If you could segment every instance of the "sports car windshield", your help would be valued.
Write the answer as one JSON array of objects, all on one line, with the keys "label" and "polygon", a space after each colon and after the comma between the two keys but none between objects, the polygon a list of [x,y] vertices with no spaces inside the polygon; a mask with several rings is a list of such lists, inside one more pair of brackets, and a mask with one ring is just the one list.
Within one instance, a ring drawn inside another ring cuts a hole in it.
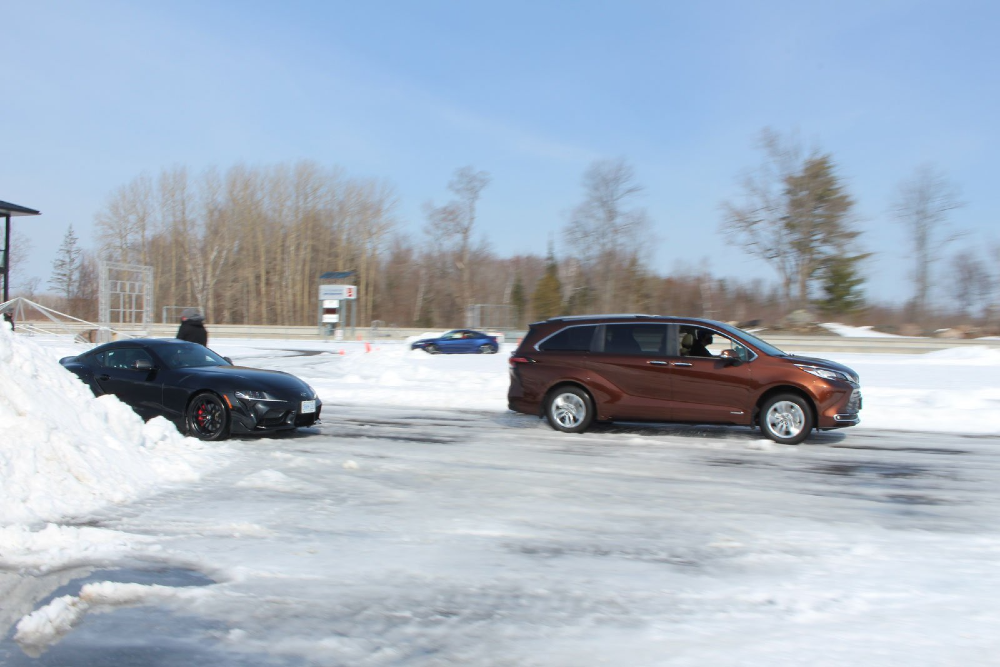
[{"label": "sports car windshield", "polygon": [[226,366],[231,365],[225,359],[204,346],[193,343],[180,343],[167,347],[160,348],[158,352],[167,366],[172,370],[195,367]]}]

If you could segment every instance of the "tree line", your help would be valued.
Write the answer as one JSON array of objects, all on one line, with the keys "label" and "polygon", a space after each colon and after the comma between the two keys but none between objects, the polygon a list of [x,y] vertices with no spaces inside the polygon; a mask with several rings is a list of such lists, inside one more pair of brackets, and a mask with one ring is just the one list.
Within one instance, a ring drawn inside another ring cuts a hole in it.
[{"label": "tree line", "polygon": [[[423,232],[406,235],[395,217],[397,197],[391,185],[376,180],[355,178],[309,161],[262,167],[237,166],[193,176],[184,168],[164,170],[157,176],[142,175],[112,192],[96,217],[96,251],[83,251],[71,226],[58,253],[49,285],[72,315],[96,317],[96,261],[103,260],[153,266],[156,306],[197,306],[210,322],[291,325],[315,324],[319,275],[330,270],[354,270],[350,282],[359,286],[358,323],[437,328],[463,325],[473,304],[500,306],[482,326],[521,328],[529,321],[555,315],[603,312],[641,312],[701,315],[726,320],[775,322],[793,309],[808,309],[843,318],[865,312],[916,321],[929,319],[932,276],[942,246],[955,238],[948,228],[948,213],[959,205],[956,190],[944,175],[925,167],[900,185],[895,212],[912,242],[914,297],[898,314],[871,308],[864,296],[866,252],[855,202],[839,175],[831,153],[804,150],[796,140],[765,129],[760,136],[761,164],[741,176],[738,197],[723,202],[719,228],[726,240],[774,268],[778,283],[721,281],[693,267],[662,276],[650,268],[651,220],[639,201],[643,188],[632,166],[624,159],[595,161],[581,177],[582,194],[558,236],[564,241],[558,255],[550,241],[547,253],[502,257],[493,252],[477,227],[478,209],[490,186],[490,175],[471,166],[457,169],[447,187],[453,198],[444,204],[425,203]],[[951,270],[962,277],[952,295],[964,309],[996,322],[1000,276],[980,250],[964,250],[955,256]]]}]

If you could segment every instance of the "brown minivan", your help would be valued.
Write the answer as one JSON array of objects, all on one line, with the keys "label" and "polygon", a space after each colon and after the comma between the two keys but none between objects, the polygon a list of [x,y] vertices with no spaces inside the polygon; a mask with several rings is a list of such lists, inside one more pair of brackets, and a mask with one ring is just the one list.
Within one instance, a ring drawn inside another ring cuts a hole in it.
[{"label": "brown minivan", "polygon": [[766,436],[781,444],[799,444],[815,429],[826,430],[859,424],[861,401],[859,377],[851,368],[827,360],[789,355],[753,335],[724,323],[705,319],[640,315],[598,315],[554,318],[533,324],[511,357],[508,403],[511,410],[546,417],[553,428],[566,432],[582,432],[594,421],[648,421],[759,426]]}]

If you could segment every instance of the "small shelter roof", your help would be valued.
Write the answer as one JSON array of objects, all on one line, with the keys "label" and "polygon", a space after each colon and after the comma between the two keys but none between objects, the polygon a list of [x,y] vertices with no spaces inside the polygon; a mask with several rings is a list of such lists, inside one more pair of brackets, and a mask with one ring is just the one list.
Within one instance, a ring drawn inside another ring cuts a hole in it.
[{"label": "small shelter roof", "polygon": [[39,211],[0,200],[0,216],[21,216],[40,215]]}]

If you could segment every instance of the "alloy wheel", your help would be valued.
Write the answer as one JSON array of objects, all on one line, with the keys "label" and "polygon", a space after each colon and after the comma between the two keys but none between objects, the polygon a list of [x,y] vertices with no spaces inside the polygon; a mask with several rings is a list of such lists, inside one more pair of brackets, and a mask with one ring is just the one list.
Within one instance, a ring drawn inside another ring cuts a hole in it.
[{"label": "alloy wheel", "polygon": [[188,412],[188,426],[193,435],[203,440],[212,440],[221,439],[224,435],[228,419],[226,409],[219,398],[212,394],[205,393],[196,397],[189,407]]},{"label": "alloy wheel", "polygon": [[564,428],[571,429],[579,427],[584,421],[587,415],[587,408],[584,402],[580,397],[573,393],[563,393],[556,396],[552,403],[551,412],[554,420]]},{"label": "alloy wheel", "polygon": [[801,407],[792,401],[777,401],[769,408],[765,417],[770,430],[780,437],[789,439],[794,438],[802,432],[805,426],[806,420],[805,414]]}]

